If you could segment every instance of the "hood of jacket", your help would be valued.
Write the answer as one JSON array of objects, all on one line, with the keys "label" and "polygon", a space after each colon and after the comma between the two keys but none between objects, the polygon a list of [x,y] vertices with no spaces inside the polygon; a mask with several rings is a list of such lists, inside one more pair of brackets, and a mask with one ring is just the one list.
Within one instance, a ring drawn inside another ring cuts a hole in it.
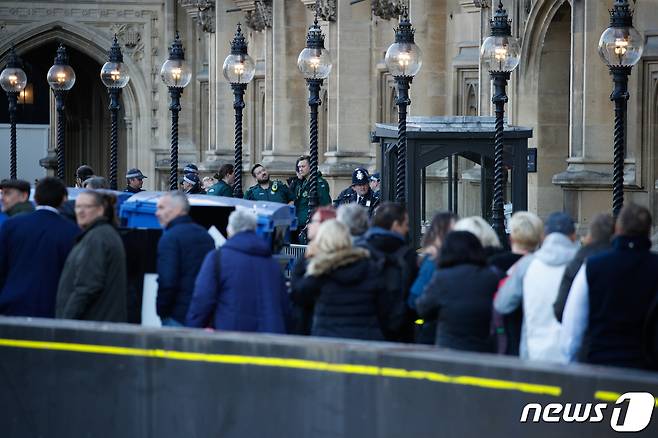
[{"label": "hood of jacket", "polygon": [[[363,248],[351,248],[328,254],[320,254],[311,258],[307,266],[306,276],[320,276],[335,271],[335,279],[340,282],[350,283],[354,281],[355,276],[364,275],[367,268],[366,264],[354,263],[362,259],[367,259],[370,255],[369,251]],[[336,270],[345,266],[347,269]]]},{"label": "hood of jacket", "polygon": [[535,252],[535,257],[550,266],[559,266],[567,264],[575,255],[579,247],[576,243],[571,241],[567,236],[561,233],[552,233],[545,237],[545,238],[540,249]]},{"label": "hood of jacket", "polygon": [[394,232],[378,227],[370,227],[363,236],[363,241],[366,245],[383,252],[390,253],[394,252],[407,243],[401,235]]},{"label": "hood of jacket", "polygon": [[269,257],[272,255],[271,250],[265,241],[253,231],[244,231],[236,234],[228,239],[221,248],[230,249],[239,252],[251,255],[263,257]]}]

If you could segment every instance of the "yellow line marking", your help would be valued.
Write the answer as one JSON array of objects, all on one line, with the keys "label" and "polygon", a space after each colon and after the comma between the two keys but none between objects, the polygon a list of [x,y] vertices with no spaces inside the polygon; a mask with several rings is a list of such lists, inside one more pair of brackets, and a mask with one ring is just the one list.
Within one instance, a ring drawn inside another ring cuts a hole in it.
[{"label": "yellow line marking", "polygon": [[[593,398],[598,399],[604,401],[612,402],[616,402],[618,398],[622,395],[621,393],[606,391],[596,391]],[[658,400],[654,395],[655,402],[655,406],[658,407]]]},{"label": "yellow line marking", "polygon": [[407,379],[426,380],[433,382],[477,387],[491,389],[517,391],[526,393],[556,396],[560,396],[562,392],[562,387],[523,382],[519,382],[471,376],[452,376],[436,372],[398,368],[381,367],[373,365],[349,364],[288,358],[201,353],[156,349],[146,349],[101,345],[9,339],[0,339],[0,346],[8,347],[111,355],[167,359],[172,360],[272,367],[308,370],[347,374],[378,376]]}]

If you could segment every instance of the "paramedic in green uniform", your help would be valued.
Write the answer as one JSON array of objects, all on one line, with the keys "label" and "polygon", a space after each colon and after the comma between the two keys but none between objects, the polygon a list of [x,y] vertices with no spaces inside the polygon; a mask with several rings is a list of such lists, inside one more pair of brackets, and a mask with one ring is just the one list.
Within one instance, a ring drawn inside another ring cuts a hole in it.
[{"label": "paramedic in green uniform", "polygon": [[[295,190],[294,194],[295,198],[295,204],[298,221],[298,231],[302,230],[306,225],[307,218],[309,214],[310,186],[310,156],[302,156],[297,161],[298,176],[302,179],[295,185]],[[332,202],[329,192],[329,187],[327,181],[322,177],[320,172],[318,172],[317,186],[318,206],[330,205]],[[305,240],[305,236],[299,235],[300,243],[306,244]]]},{"label": "paramedic in green uniform", "polygon": [[257,201],[267,201],[288,204],[294,201],[294,197],[286,184],[278,180],[271,180],[267,169],[260,164],[255,164],[250,171],[252,175],[258,183],[248,189],[244,196],[245,199]]},{"label": "paramedic in green uniform", "polygon": [[215,185],[208,189],[207,194],[216,196],[233,197],[233,191],[232,187],[235,179],[234,168],[233,164],[223,164],[215,176],[218,181]]}]

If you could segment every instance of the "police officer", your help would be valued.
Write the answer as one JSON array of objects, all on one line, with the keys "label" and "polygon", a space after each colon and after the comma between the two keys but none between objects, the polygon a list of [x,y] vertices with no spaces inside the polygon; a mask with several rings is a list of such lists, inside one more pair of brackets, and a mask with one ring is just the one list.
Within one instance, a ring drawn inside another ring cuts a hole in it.
[{"label": "police officer", "polygon": [[251,172],[252,176],[256,179],[257,183],[256,185],[250,187],[245,194],[244,198],[249,200],[277,202],[287,204],[294,201],[294,197],[285,183],[278,180],[271,181],[267,169],[260,164],[256,164],[252,167]]},{"label": "police officer", "polygon": [[[310,156],[302,156],[297,161],[297,169],[299,180],[296,184],[294,193],[295,199],[294,203],[297,211],[298,226],[300,230],[304,228],[309,214],[310,186]],[[317,189],[318,201],[318,206],[331,205],[331,198],[329,192],[329,187],[327,182],[318,171]],[[301,235],[299,241],[306,244],[305,238]]]},{"label": "police officer", "polygon": [[344,204],[357,203],[367,208],[371,217],[375,209],[379,204],[380,200],[379,196],[372,191],[369,185],[370,181],[370,177],[367,170],[364,168],[358,167],[353,171],[352,178],[352,185],[341,192],[334,202],[334,206],[337,207]]},{"label": "police officer", "polygon": [[143,184],[143,179],[148,177],[144,176],[140,170],[136,168],[132,168],[126,173],[127,186],[124,192],[138,193],[144,190],[142,188]]},{"label": "police officer", "polygon": [[371,175],[369,184],[371,189],[377,197],[380,197],[380,193],[381,183],[380,173],[376,172]]},{"label": "police officer", "polygon": [[198,176],[199,176],[199,171],[197,165],[193,163],[189,163],[184,167],[183,172],[184,175],[190,174],[194,174]]},{"label": "police officer", "polygon": [[193,173],[188,174],[184,175],[182,185],[183,191],[187,194],[206,194],[205,190],[202,189],[199,179],[197,175]]}]

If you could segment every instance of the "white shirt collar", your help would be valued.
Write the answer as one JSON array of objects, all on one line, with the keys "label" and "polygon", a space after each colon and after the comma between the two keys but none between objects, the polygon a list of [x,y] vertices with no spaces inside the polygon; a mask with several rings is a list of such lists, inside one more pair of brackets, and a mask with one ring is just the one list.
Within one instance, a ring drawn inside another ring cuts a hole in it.
[{"label": "white shirt collar", "polygon": [[57,214],[60,214],[59,210],[51,206],[43,205],[38,205],[37,207],[36,205],[36,210],[45,210],[53,212]]}]

